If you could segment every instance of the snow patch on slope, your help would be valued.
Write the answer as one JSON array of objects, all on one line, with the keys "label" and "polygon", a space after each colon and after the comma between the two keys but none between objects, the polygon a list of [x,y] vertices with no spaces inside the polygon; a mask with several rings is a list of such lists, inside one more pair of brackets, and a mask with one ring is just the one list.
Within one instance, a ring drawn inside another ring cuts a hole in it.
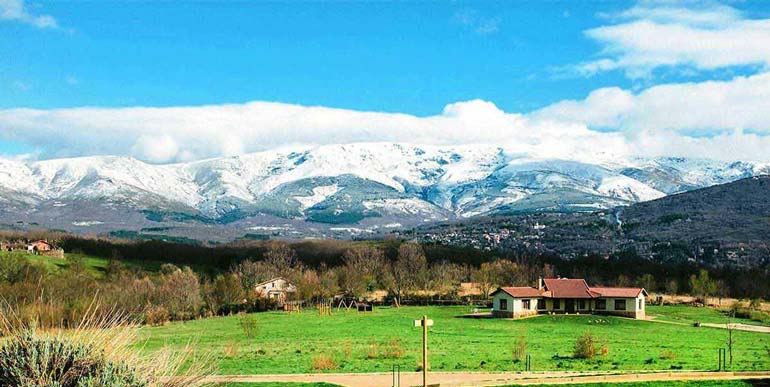
[{"label": "snow patch on slope", "polygon": [[339,191],[339,188],[337,184],[332,184],[334,185],[322,186],[313,188],[313,195],[309,196],[294,196],[294,199],[301,203],[301,210],[303,211],[317,204],[322,202]]}]

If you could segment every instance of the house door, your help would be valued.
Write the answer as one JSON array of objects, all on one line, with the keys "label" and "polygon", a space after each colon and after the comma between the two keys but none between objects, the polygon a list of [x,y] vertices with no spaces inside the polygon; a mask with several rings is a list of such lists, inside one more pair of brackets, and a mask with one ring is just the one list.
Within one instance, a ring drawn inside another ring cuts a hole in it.
[{"label": "house door", "polygon": [[574,313],[575,311],[575,303],[574,299],[565,299],[565,312],[570,313]]}]

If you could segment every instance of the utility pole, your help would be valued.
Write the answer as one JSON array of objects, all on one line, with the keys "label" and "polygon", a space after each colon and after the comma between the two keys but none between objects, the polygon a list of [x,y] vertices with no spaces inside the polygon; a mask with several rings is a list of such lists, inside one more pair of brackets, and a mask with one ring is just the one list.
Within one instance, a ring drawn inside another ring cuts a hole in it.
[{"label": "utility pole", "polygon": [[423,329],[423,352],[422,363],[423,381],[422,386],[427,387],[427,380],[428,358],[427,335],[428,331],[428,327],[433,325],[433,320],[428,320],[427,316],[423,316],[421,320],[414,320],[414,326],[417,327],[421,326]]}]

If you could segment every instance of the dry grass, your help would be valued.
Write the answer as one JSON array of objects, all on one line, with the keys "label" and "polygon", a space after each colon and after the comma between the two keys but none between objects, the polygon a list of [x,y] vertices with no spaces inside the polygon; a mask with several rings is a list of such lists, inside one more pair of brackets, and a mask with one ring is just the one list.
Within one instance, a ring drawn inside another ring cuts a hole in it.
[{"label": "dry grass", "polygon": [[665,360],[675,361],[676,359],[676,354],[671,350],[667,349],[660,352],[659,358]]},{"label": "dry grass", "polygon": [[146,323],[153,326],[162,326],[169,322],[170,318],[170,314],[166,308],[162,306],[155,306],[146,311]]},{"label": "dry grass", "polygon": [[400,339],[394,338],[382,346],[375,342],[371,343],[367,351],[366,358],[369,359],[399,359],[405,357],[405,350],[403,349]]},{"label": "dry grass", "polygon": [[312,369],[318,371],[332,371],[337,369],[338,365],[333,356],[328,354],[320,354],[312,357]]},{"label": "dry grass", "polygon": [[228,343],[223,347],[223,352],[224,356],[229,358],[233,358],[237,356],[239,352],[239,344],[236,342],[232,341]]},{"label": "dry grass", "polygon": [[[0,350],[14,344],[23,348],[31,342],[44,342],[57,347],[74,348],[82,355],[85,362],[91,362],[95,359],[100,359],[126,370],[148,387],[195,387],[207,385],[204,380],[209,374],[206,360],[196,356],[189,345],[181,350],[164,349],[156,352],[151,356],[140,356],[134,346],[140,326],[122,314],[111,311],[100,311],[97,306],[91,305],[84,315],[82,320],[69,329],[57,328],[37,329],[37,318],[19,315],[5,303],[0,308],[0,335],[5,338],[0,344]],[[40,369],[36,369],[28,365],[21,371],[19,380],[25,380],[24,385],[69,385],[73,378],[83,377],[83,381],[94,375],[82,370],[89,369],[83,365],[64,364],[63,359],[53,358],[36,361]],[[7,364],[15,364],[18,359],[4,358],[0,357],[0,362]],[[64,372],[56,372],[63,369],[70,371]],[[83,374],[74,373],[79,369]]]}]

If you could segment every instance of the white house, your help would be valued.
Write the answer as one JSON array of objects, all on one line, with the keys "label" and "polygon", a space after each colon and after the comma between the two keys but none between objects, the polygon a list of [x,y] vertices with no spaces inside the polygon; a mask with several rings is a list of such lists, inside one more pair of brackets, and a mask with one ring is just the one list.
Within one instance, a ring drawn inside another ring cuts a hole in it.
[{"label": "white house", "polygon": [[291,299],[291,295],[297,291],[297,287],[281,277],[277,277],[260,283],[255,286],[255,292],[265,298],[276,300],[278,304],[282,304]]},{"label": "white house", "polygon": [[589,287],[584,279],[572,279],[560,278],[556,279],[540,279],[537,287],[501,287],[491,294],[493,298],[493,316],[517,318],[542,313],[578,313],[615,315],[640,319],[645,319],[645,299],[648,295],[645,289],[637,288]]}]

